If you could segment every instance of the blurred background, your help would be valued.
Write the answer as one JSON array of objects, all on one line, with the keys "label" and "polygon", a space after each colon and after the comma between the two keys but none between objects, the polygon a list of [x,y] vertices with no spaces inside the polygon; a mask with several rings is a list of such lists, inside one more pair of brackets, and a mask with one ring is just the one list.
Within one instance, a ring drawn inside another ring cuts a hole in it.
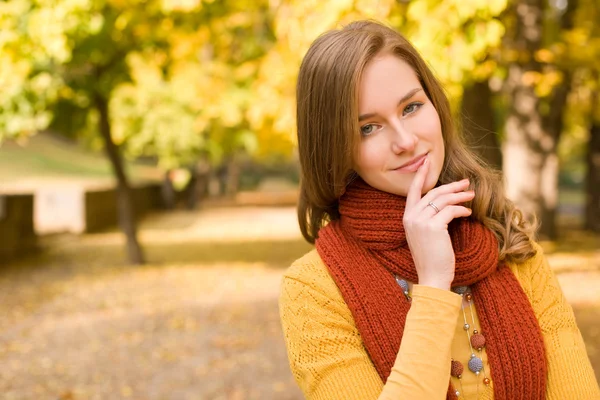
[{"label": "blurred background", "polygon": [[599,0],[79,0],[8,0],[0,3],[0,366],[1,399],[302,399],[289,370],[278,314],[277,299],[282,272],[297,258],[312,248],[301,239],[295,214],[299,175],[295,145],[295,82],[299,64],[310,43],[324,31],[364,17],[380,20],[398,29],[416,45],[445,86],[457,119],[474,151],[504,173],[508,195],[521,209],[540,218],[539,239],[575,313],[596,373],[600,377],[600,19]]}]

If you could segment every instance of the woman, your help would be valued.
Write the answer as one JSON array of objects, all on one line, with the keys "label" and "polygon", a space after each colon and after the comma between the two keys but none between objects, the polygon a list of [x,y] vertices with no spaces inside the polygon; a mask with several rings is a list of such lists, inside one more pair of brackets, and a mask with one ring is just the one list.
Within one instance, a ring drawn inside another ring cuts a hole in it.
[{"label": "woman", "polygon": [[307,399],[498,399],[502,400],[569,399],[600,399],[600,392],[574,317],[538,245],[532,241],[532,228],[505,195],[500,177],[474,158],[453,128],[448,100],[428,67],[409,42],[393,30],[373,22],[355,22],[341,30],[328,32],[313,43],[301,65],[297,88],[298,143],[302,170],[301,196],[298,213],[302,234],[317,248],[295,262],[285,275],[280,298],[280,312],[292,371]]}]

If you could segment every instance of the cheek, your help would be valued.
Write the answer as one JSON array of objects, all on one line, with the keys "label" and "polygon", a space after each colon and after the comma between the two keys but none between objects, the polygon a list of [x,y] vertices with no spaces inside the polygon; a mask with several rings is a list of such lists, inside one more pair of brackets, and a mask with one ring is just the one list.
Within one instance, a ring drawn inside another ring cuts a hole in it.
[{"label": "cheek", "polygon": [[442,137],[441,128],[441,122],[438,114],[434,106],[430,102],[424,112],[421,117],[419,121],[420,129],[427,135],[430,142],[435,142]]},{"label": "cheek", "polygon": [[373,138],[369,138],[370,140],[366,140],[362,143],[359,148],[358,155],[355,161],[355,168],[358,172],[362,171],[367,172],[372,169],[378,169],[383,159],[381,156],[382,152],[376,140],[372,140]]},{"label": "cheek", "polygon": [[438,157],[441,155],[443,162],[444,150],[444,145],[441,124],[439,116],[433,105],[430,104],[425,113],[424,112],[418,123],[422,138],[433,145],[435,151]]}]

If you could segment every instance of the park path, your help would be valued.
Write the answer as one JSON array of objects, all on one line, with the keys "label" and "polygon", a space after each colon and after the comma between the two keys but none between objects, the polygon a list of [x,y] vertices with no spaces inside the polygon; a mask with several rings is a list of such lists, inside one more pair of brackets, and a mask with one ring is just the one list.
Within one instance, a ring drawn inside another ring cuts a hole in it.
[{"label": "park path", "polygon": [[[246,208],[213,209],[152,215],[142,223],[141,235],[150,263],[143,267],[129,267],[124,264],[122,238],[116,231],[78,237],[58,236],[44,240],[45,251],[14,264],[0,273],[0,391],[2,400],[48,399],[55,400],[135,399],[146,400],[214,400],[272,399],[293,400],[302,398],[290,374],[279,322],[277,303],[280,281],[285,267],[310,248],[299,236],[293,208]],[[574,307],[596,370],[600,372],[600,253],[586,252],[575,264],[571,256],[558,252],[550,257],[551,265],[556,266],[565,294]]]}]

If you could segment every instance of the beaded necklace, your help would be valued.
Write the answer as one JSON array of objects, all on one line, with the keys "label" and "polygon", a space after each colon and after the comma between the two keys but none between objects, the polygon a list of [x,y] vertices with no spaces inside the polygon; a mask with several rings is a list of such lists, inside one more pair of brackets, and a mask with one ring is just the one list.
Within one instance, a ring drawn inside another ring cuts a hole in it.
[{"label": "beaded necklace", "polygon": [[[485,347],[485,337],[476,328],[473,306],[473,294],[467,286],[452,287],[453,292],[462,296],[463,300],[463,304],[461,304],[461,308],[464,323],[463,328],[467,335],[468,342],[471,352],[470,357],[467,363],[468,369],[478,377],[482,372],[484,377],[483,382],[487,387],[491,382],[486,373],[482,360],[483,350]],[[451,364],[451,375],[458,379],[462,393],[462,375],[464,368],[461,362],[456,360],[452,359]],[[465,299],[469,307],[473,331],[470,332],[471,326],[467,321],[464,304]],[[479,380],[477,383],[477,396],[479,396]],[[455,394],[459,399],[461,393],[457,390]],[[475,354],[475,349],[479,353]]]},{"label": "beaded necklace", "polygon": [[[473,308],[473,295],[468,286],[459,286],[451,289],[453,292],[462,296],[463,300],[461,307],[464,323],[463,328],[467,335],[468,344],[471,351],[470,357],[467,362],[468,369],[478,377],[483,373],[483,384],[487,386],[492,382],[487,376],[482,360],[483,352],[485,345],[485,338],[482,333],[477,330],[475,320]],[[462,393],[462,398],[465,399],[462,383],[462,375],[464,371],[464,365],[459,361],[451,359],[451,376],[457,379],[461,389],[455,391],[455,395],[460,399]],[[396,281],[401,288],[408,302],[412,300],[409,290],[409,286],[407,281],[395,275]],[[468,304],[471,318],[472,326],[468,323],[464,303],[465,299]],[[477,383],[477,399],[479,396],[479,380]],[[471,326],[474,330],[470,333]]]}]

